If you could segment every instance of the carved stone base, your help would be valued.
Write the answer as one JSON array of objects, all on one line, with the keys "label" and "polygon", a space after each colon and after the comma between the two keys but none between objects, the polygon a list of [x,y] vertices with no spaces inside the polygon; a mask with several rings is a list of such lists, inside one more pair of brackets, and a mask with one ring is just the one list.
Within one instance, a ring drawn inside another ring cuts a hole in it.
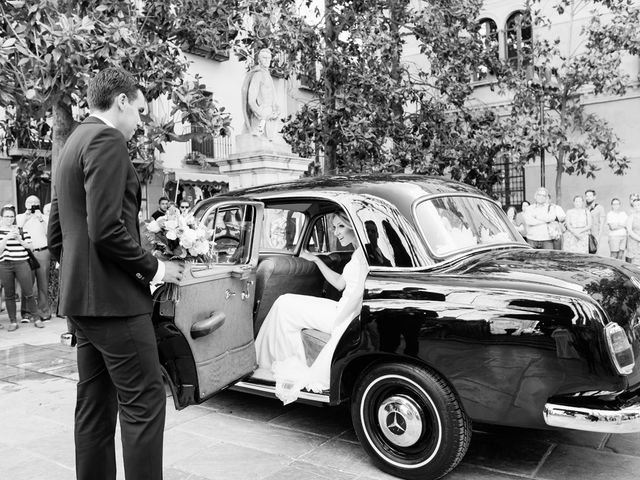
[{"label": "carved stone base", "polygon": [[277,182],[298,179],[306,172],[311,159],[299,157],[295,155],[283,153],[277,153],[272,150],[256,151],[232,154],[227,159],[214,160],[220,170],[220,174],[228,176],[229,182],[229,189],[243,188]]},{"label": "carved stone base", "polygon": [[262,152],[281,153],[291,155],[291,147],[278,135],[275,139],[271,140],[264,136],[260,136],[249,133],[244,133],[236,136],[236,151],[238,154],[252,152]]}]

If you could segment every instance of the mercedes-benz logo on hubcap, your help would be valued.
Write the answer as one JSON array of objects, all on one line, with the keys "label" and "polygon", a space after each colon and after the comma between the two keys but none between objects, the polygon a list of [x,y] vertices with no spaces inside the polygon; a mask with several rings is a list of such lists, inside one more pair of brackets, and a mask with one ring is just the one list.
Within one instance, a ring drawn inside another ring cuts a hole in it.
[{"label": "mercedes-benz logo on hubcap", "polygon": [[403,416],[396,411],[390,413],[387,417],[386,421],[386,425],[390,432],[394,434],[399,436],[405,433],[407,428],[405,418],[404,420]]}]

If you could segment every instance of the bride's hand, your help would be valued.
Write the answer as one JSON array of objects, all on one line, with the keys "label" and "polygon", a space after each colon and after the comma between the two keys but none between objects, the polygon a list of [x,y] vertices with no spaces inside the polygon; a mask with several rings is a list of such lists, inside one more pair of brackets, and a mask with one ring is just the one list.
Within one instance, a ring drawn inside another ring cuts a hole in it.
[{"label": "bride's hand", "polygon": [[302,258],[308,261],[316,263],[317,257],[311,253],[305,250],[302,250],[300,253],[300,258]]}]

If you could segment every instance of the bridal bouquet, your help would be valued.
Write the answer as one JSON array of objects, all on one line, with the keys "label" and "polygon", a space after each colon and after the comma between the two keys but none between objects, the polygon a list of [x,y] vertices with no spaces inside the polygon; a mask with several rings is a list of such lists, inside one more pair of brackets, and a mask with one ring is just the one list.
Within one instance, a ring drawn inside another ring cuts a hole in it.
[{"label": "bridal bouquet", "polygon": [[[170,207],[164,216],[160,217],[156,220],[151,220],[145,223],[147,237],[153,247],[155,255],[166,260],[182,260],[197,263],[210,263],[213,259],[212,255],[214,243],[211,239],[213,231],[201,223],[197,222],[191,214],[182,215],[176,207]],[[179,300],[179,290],[178,285],[167,283],[162,300]]]}]

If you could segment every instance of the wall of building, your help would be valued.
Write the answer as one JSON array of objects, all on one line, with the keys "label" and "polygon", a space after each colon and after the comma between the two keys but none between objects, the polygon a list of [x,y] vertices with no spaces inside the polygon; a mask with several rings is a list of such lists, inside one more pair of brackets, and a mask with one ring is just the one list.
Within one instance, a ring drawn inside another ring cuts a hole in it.
[{"label": "wall of building", "polygon": [[10,203],[11,204],[16,205],[16,197],[15,180],[11,166],[11,158],[3,155],[5,154],[0,153],[0,207]]}]

